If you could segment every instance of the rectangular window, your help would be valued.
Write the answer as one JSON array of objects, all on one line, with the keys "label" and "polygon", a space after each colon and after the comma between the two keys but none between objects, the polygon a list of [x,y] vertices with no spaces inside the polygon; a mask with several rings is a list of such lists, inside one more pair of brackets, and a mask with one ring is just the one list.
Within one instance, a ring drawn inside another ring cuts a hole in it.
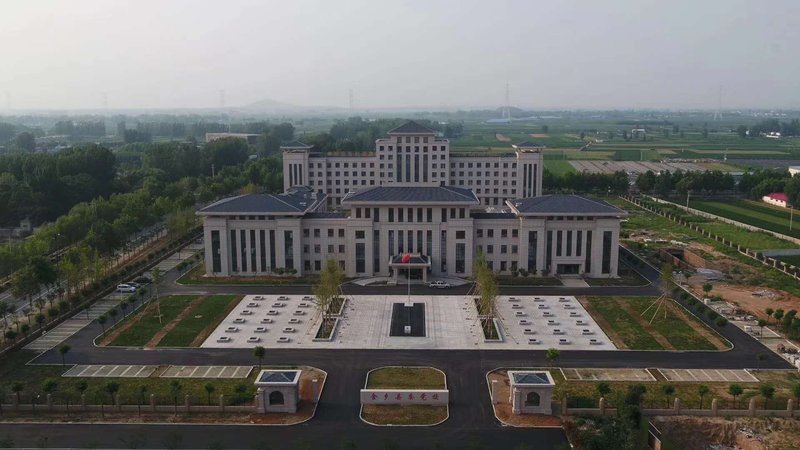
[{"label": "rectangular window", "polygon": [[553,247],[552,242],[553,234],[552,230],[548,230],[546,240],[546,254],[545,269],[549,274],[552,263],[552,249]]},{"label": "rectangular window", "polygon": [[447,210],[446,208],[442,208],[441,211],[441,221],[442,223],[446,223],[447,221]]},{"label": "rectangular window", "polygon": [[380,209],[378,208],[373,208],[373,221],[376,222],[380,222]]},{"label": "rectangular window", "polygon": [[394,235],[394,231],[389,229],[388,234],[388,254],[391,256],[395,255]]},{"label": "rectangular window", "polygon": [[487,250],[487,254],[493,254],[493,245],[489,244],[486,248]]},{"label": "rectangular window", "polygon": [[447,234],[446,230],[441,231],[440,247],[441,273],[447,273]]},{"label": "rectangular window", "polygon": [[428,223],[431,223],[432,221],[432,208],[427,208],[426,211],[426,218]]},{"label": "rectangular window", "polygon": [[576,256],[582,256],[582,230],[578,230],[576,233]]},{"label": "rectangular window", "polygon": [[466,216],[466,209],[464,208],[459,208],[459,218],[464,219]]},{"label": "rectangular window", "polygon": [[457,231],[456,232],[456,239],[465,239],[465,231],[461,230]]},{"label": "rectangular window", "polygon": [[404,253],[404,231],[402,230],[398,230],[397,232],[398,246],[398,253],[400,254]]},{"label": "rectangular window", "polygon": [[212,272],[216,273],[221,272],[221,262],[220,245],[221,247],[220,238],[220,232],[217,230],[211,230],[211,240],[212,262]]},{"label": "rectangular window", "polygon": [[379,250],[380,242],[380,230],[373,230],[373,272],[376,273],[380,272],[380,248]]},{"label": "rectangular window", "polygon": [[562,254],[562,244],[563,232],[562,230],[558,230],[556,236],[556,256],[561,256]]},{"label": "rectangular window", "polygon": [[456,243],[456,273],[465,273],[465,265],[466,243]]},{"label": "rectangular window", "polygon": [[501,238],[507,238],[508,236],[508,230],[506,229],[502,229],[501,232]]},{"label": "rectangular window", "polygon": [[408,208],[407,213],[407,218],[408,222],[413,222],[414,220],[414,209],[412,208]]},{"label": "rectangular window", "polygon": [[416,221],[420,224],[423,220],[423,216],[422,218],[423,212],[423,208],[417,208],[417,217]]},{"label": "rectangular window", "polygon": [[294,269],[294,260],[293,247],[294,249],[293,240],[293,232],[289,230],[284,230],[284,246],[285,268],[288,269]]},{"label": "rectangular window", "polygon": [[500,248],[500,253],[503,254],[507,254],[507,245],[501,245]]},{"label": "rectangular window", "polygon": [[403,223],[404,221],[404,208],[398,208],[398,222]]},{"label": "rectangular window", "polygon": [[356,260],[356,273],[365,273],[365,243],[360,242],[355,244]]},{"label": "rectangular window", "polygon": [[536,269],[537,247],[538,231],[528,231],[528,259],[527,270],[530,272],[535,273]]},{"label": "rectangular window", "polygon": [[321,271],[321,261],[319,260],[315,260],[314,263],[314,270],[317,271]]},{"label": "rectangular window", "polygon": [[391,223],[395,222],[394,221],[394,208],[389,208],[388,211],[388,221]]},{"label": "rectangular window", "polygon": [[251,263],[250,267],[253,272],[257,272],[256,257],[257,257],[256,252],[256,230],[250,230],[250,237],[249,248]]},{"label": "rectangular window", "polygon": [[426,254],[430,259],[432,255],[432,231],[427,229],[426,234]]},{"label": "rectangular window", "polygon": [[276,241],[275,230],[270,230],[269,233],[270,260],[270,270],[274,270],[276,266]]},{"label": "rectangular window", "polygon": [[259,230],[259,240],[260,262],[261,272],[267,272],[266,251],[266,235],[265,230]]},{"label": "rectangular window", "polygon": [[489,238],[493,238],[494,236],[494,230],[492,229],[487,229],[487,237]]},{"label": "rectangular window", "polygon": [[363,240],[365,237],[365,231],[363,230],[356,230],[355,233],[355,238],[361,240]]},{"label": "rectangular window", "polygon": [[483,236],[483,229],[477,229],[476,232],[476,237],[478,238],[482,238]]},{"label": "rectangular window", "polygon": [[602,274],[609,274],[611,270],[611,254],[612,250],[611,246],[612,238],[612,231],[603,231],[602,254],[602,266],[601,270]]},{"label": "rectangular window", "polygon": [[585,272],[590,273],[591,271],[592,244],[592,231],[587,229],[586,236],[586,249],[585,268]]},{"label": "rectangular window", "polygon": [[422,230],[418,230],[417,233],[416,252],[420,254],[422,254],[423,243],[422,234]]},{"label": "rectangular window", "polygon": [[240,246],[241,264],[242,272],[248,272],[247,265],[247,259],[246,236],[246,230],[240,230],[240,243],[239,241]]},{"label": "rectangular window", "polygon": [[571,230],[567,230],[566,235],[566,256],[572,256],[572,239],[573,231]]}]

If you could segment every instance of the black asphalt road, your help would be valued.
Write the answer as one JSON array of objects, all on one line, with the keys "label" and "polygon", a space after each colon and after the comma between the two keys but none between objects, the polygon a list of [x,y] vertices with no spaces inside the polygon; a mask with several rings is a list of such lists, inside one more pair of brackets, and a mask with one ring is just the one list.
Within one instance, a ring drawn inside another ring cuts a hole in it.
[{"label": "black asphalt road", "polygon": [[[0,425],[0,438],[10,434],[17,446],[35,445],[44,433],[51,437],[48,446],[74,446],[131,447],[129,440],[139,436],[147,436],[146,447],[169,447],[168,441],[181,437],[183,447],[206,448],[215,443],[227,448],[309,448],[318,449],[339,448],[342,440],[354,442],[359,449],[396,448],[513,448],[522,443],[533,449],[555,448],[566,441],[561,429],[512,429],[501,427],[493,415],[484,374],[498,367],[527,367],[548,365],[544,350],[389,350],[281,349],[268,351],[263,363],[279,365],[311,365],[329,372],[316,417],[306,424],[288,428],[235,426],[152,425]],[[369,370],[381,365],[431,365],[445,371],[451,393],[450,419],[440,426],[425,428],[375,428],[360,422],[358,393]],[[557,363],[560,367],[713,368],[790,368],[788,364],[738,328],[729,326],[718,330],[735,345],[733,350],[725,352],[604,351],[563,351]],[[67,363],[94,364],[248,365],[254,362],[251,349],[162,349],[150,350],[93,347],[92,341],[101,331],[99,324],[93,323],[68,339],[72,349],[67,356]],[[657,295],[655,286],[637,288],[599,287],[578,289],[515,287],[502,288],[502,294],[538,295]],[[176,275],[171,274],[166,292],[195,292],[251,294],[275,293],[310,294],[310,287],[219,286],[178,286],[172,283]],[[361,287],[349,285],[346,292],[353,294],[405,294],[405,287]],[[412,293],[430,295],[466,294],[468,286],[442,291],[412,286]],[[36,363],[59,364],[62,358],[55,349],[37,358]],[[659,273],[649,268],[645,276],[656,281]],[[767,355],[764,361],[756,362],[756,354]]]}]

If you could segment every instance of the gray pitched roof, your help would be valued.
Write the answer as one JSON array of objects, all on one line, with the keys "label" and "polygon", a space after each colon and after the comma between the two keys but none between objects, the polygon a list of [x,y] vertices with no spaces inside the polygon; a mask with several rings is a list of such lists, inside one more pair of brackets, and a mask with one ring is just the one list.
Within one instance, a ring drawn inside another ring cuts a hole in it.
[{"label": "gray pitched roof", "polygon": [[514,219],[517,217],[514,213],[504,212],[473,212],[470,216],[474,219],[493,219],[497,220],[502,219]]},{"label": "gray pitched roof", "polygon": [[282,143],[279,148],[311,148],[312,146],[301,142],[297,140],[293,140],[291,141]]},{"label": "gray pitched roof", "polygon": [[259,378],[258,382],[265,383],[293,383],[299,371],[295,370],[291,370],[287,371],[264,371]]},{"label": "gray pitched roof", "polygon": [[463,203],[480,204],[472,190],[450,186],[379,186],[372,188],[364,189],[346,195],[342,202],[387,203]]},{"label": "gray pitched roof", "polygon": [[549,380],[546,373],[542,372],[514,372],[513,377],[515,384],[550,384]]},{"label": "gray pitched roof", "polygon": [[314,209],[319,202],[325,199],[325,194],[317,194],[315,199],[313,193],[307,190],[297,190],[295,191],[278,195],[268,194],[251,194],[225,198],[203,208],[198,212],[209,214],[219,213],[228,214],[281,214],[302,213]]},{"label": "gray pitched roof", "polygon": [[534,148],[545,147],[544,144],[528,141],[524,141],[513,145],[513,147],[524,148]]},{"label": "gray pitched roof", "polygon": [[581,214],[614,215],[620,216],[628,214],[624,211],[604,201],[576,195],[546,195],[544,196],[511,200],[508,203],[521,214],[531,214],[546,215],[550,214],[569,215]]},{"label": "gray pitched roof", "polygon": [[419,124],[413,121],[409,121],[389,131],[388,130],[388,134],[435,134],[436,132],[429,128]]}]

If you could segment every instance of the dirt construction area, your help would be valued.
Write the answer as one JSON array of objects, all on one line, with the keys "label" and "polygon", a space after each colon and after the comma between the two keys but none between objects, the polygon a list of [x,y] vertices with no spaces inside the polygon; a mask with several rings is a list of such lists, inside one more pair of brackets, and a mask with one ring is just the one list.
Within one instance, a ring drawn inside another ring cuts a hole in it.
[{"label": "dirt construction area", "polygon": [[705,450],[711,448],[734,448],[744,450],[788,449],[800,449],[800,421],[787,419],[769,418],[738,418],[734,420],[727,420],[720,418],[705,418],[682,416],[673,417],[657,417],[653,419],[654,425],[662,432],[662,436],[679,448],[686,450]]}]

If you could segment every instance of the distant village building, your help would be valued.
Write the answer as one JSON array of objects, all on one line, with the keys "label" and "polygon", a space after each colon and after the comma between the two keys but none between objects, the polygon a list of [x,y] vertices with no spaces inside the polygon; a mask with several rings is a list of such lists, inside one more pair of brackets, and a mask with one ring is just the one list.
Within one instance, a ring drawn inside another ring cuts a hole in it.
[{"label": "distant village building", "polygon": [[205,138],[207,142],[211,142],[215,140],[221,139],[232,138],[237,138],[246,140],[249,145],[255,145],[260,135],[259,134],[239,133],[222,132],[220,133],[206,133]]},{"label": "distant village building", "polygon": [[800,174],[800,166],[790,166],[788,169],[791,176],[794,176]]},{"label": "distant village building", "polygon": [[772,193],[762,197],[762,201],[777,206],[783,207],[787,207],[788,201],[788,196],[784,193]]}]

